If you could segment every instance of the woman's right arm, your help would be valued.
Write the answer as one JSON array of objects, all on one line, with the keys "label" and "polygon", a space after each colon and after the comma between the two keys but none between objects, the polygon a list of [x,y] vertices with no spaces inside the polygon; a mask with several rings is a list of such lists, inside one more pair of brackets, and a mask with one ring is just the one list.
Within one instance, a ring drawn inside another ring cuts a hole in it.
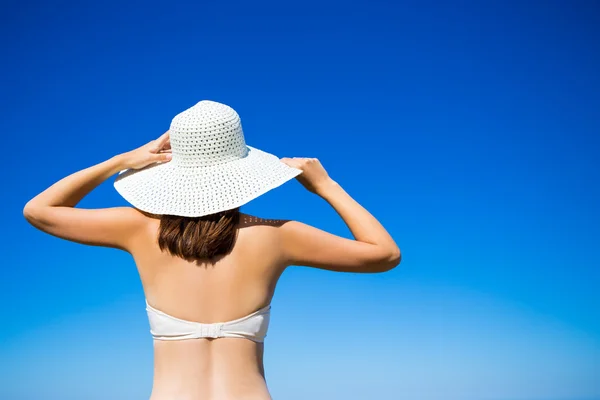
[{"label": "woman's right arm", "polygon": [[320,196],[332,206],[348,226],[355,240],[347,239],[297,221],[288,221],[280,227],[282,252],[288,265],[300,265],[341,272],[355,272],[368,273],[385,272],[397,266],[401,260],[401,252],[396,243],[379,221],[347,193],[339,184],[329,177],[319,161],[313,158],[285,158],[281,160],[288,165],[303,171],[297,178],[308,190]]}]

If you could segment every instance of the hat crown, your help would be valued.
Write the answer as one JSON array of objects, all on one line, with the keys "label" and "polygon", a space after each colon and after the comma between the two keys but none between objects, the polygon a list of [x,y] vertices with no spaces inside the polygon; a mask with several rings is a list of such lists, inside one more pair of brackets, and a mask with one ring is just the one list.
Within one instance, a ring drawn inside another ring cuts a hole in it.
[{"label": "hat crown", "polygon": [[175,116],[170,124],[170,138],[172,153],[172,162],[182,167],[207,167],[234,161],[244,157],[249,153],[245,141],[240,118],[234,109],[224,104],[208,100],[202,100],[195,105]]}]

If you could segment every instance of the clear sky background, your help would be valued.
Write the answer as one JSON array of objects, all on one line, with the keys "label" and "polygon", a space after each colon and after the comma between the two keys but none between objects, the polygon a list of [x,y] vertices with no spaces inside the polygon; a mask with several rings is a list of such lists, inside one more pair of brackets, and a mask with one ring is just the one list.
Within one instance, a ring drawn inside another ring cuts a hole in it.
[{"label": "clear sky background", "polygon": [[[0,287],[0,398],[8,400],[147,399],[152,385],[152,348],[142,290],[132,258],[122,251],[71,243],[37,231],[21,216],[25,202],[64,176],[144,144],[167,130],[173,116],[205,98],[229,104],[240,114],[247,143],[280,156],[318,157],[334,179],[387,226],[403,252],[403,262],[392,272],[368,275],[336,273],[294,266],[285,271],[276,290],[265,354],[266,377],[274,399],[578,400],[600,398],[600,160],[600,3],[592,1],[569,1],[255,2],[36,2],[4,1],[1,14],[0,125],[4,139]],[[292,218],[350,238],[346,225],[326,203],[292,181],[243,207],[242,211],[268,218]],[[128,205],[113,188],[114,176],[78,204],[89,208]]]}]

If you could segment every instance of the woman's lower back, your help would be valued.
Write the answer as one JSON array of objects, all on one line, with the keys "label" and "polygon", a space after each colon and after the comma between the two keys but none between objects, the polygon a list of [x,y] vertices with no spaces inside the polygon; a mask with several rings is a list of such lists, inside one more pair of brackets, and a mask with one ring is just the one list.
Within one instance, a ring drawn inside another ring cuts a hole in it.
[{"label": "woman's lower back", "polygon": [[220,338],[216,339],[196,339],[168,342],[154,341],[154,379],[151,400],[272,400],[264,378],[263,358],[264,344],[240,338]]}]

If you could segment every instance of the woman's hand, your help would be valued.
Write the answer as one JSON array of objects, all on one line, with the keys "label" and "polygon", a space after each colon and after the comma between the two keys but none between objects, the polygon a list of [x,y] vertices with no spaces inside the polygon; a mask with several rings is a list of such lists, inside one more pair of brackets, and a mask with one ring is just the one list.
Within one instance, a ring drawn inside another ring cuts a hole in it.
[{"label": "woman's hand", "polygon": [[301,158],[297,157],[291,158],[281,158],[280,161],[284,162],[288,166],[302,170],[304,172],[295,178],[309,191],[316,194],[321,195],[331,183],[335,183],[330,177],[318,159],[314,158]]},{"label": "woman's hand", "polygon": [[172,157],[169,132],[168,130],[158,138],[134,150],[122,154],[125,168],[140,169],[150,164],[157,162],[166,162],[170,161]]}]

